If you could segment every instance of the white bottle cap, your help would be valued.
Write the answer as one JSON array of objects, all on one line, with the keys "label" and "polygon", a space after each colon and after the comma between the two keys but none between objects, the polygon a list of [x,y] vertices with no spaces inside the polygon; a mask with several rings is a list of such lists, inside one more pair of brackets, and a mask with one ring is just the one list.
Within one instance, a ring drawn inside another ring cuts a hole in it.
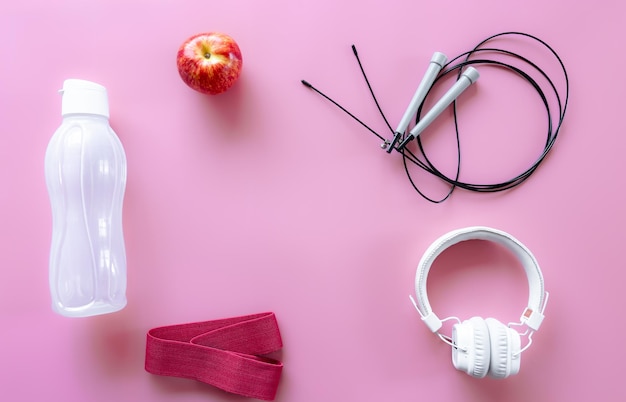
[{"label": "white bottle cap", "polygon": [[93,82],[77,79],[68,79],[64,81],[63,88],[59,91],[62,95],[62,115],[64,116],[77,113],[92,114],[100,115],[109,118],[109,110],[107,90],[104,86]]}]

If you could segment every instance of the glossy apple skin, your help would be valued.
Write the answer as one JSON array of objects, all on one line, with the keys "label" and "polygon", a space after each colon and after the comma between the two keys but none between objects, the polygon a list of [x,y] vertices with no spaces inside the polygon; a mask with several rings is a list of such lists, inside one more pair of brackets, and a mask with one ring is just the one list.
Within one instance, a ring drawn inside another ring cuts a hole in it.
[{"label": "glossy apple skin", "polygon": [[208,32],[195,35],[183,42],[177,53],[177,67],[182,80],[191,88],[205,94],[215,95],[225,92],[236,82],[241,72],[243,61],[240,48],[233,38],[225,34],[217,32]]}]

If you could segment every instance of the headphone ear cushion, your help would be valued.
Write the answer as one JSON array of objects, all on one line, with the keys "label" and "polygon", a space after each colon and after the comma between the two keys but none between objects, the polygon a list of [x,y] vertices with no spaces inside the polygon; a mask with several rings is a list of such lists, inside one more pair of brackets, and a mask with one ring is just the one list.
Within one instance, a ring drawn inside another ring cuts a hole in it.
[{"label": "headphone ear cushion", "polygon": [[454,324],[452,332],[452,342],[456,346],[452,348],[452,357],[455,368],[477,378],[482,378],[486,376],[490,367],[490,338],[489,331],[486,321],[479,317],[474,317],[459,324]]},{"label": "headphone ear cushion", "polygon": [[502,379],[519,372],[521,359],[520,350],[520,337],[518,333],[512,329],[506,326],[494,318],[487,318],[485,321],[489,331],[491,353],[489,369],[489,375],[495,378]]}]

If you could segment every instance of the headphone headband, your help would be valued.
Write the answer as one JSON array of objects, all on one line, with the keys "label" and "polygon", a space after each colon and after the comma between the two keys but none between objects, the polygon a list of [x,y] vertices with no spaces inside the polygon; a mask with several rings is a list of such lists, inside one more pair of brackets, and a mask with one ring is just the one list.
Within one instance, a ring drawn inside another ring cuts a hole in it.
[{"label": "headphone headband", "polygon": [[545,307],[545,294],[543,277],[538,262],[528,248],[508,233],[488,227],[475,226],[452,231],[443,235],[432,244],[425,252],[418,266],[415,282],[415,288],[417,299],[416,306],[424,322],[432,332],[438,332],[442,326],[442,322],[432,310],[428,299],[426,286],[428,274],[435,259],[446,249],[460,242],[471,240],[485,240],[497,243],[505,247],[515,255],[522,265],[527,275],[529,287],[529,296],[528,305],[521,316],[520,321],[533,331],[538,330],[544,318],[543,311]]}]

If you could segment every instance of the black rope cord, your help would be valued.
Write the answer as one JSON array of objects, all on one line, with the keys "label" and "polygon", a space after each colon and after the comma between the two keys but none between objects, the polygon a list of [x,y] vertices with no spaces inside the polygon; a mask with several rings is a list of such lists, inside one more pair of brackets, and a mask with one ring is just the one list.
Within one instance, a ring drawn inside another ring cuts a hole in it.
[{"label": "black rope cord", "polygon": [[[460,181],[461,154],[460,135],[457,116],[457,103],[453,101],[453,116],[456,145],[456,167],[454,177],[450,177],[443,173],[431,162],[426,153],[420,137],[417,135],[417,145],[420,157],[406,147],[396,150],[402,154],[404,169],[413,188],[425,199],[434,203],[440,203],[448,199],[456,187],[475,192],[497,192],[507,190],[517,186],[530,177],[545,159],[552,148],[560,131],[567,107],[569,96],[569,78],[564,64],[558,54],[544,41],[530,34],[519,32],[504,32],[488,37],[482,41],[471,50],[457,56],[444,65],[434,82],[433,87],[440,81],[451,74],[457,74],[457,80],[462,73],[465,67],[473,65],[488,65],[506,69],[514,73],[530,84],[540,97],[547,114],[547,135],[543,150],[533,164],[523,172],[512,178],[503,182],[488,184],[479,184]],[[521,55],[506,49],[485,46],[489,41],[506,36],[521,36],[535,41],[547,49],[555,58],[558,62],[562,71],[565,85],[565,92],[564,97],[560,94],[551,78],[536,64]],[[420,190],[412,176],[409,168],[410,164],[417,166],[423,170],[437,177],[450,186],[447,193],[442,199],[433,199]],[[526,71],[511,64],[487,57],[493,53],[515,58],[543,77],[550,87],[546,89],[550,95],[554,95],[558,108],[558,117],[555,124],[550,103],[543,87]],[[303,79],[302,84],[312,89],[339,108],[380,139],[388,143],[386,139],[346,109]],[[392,135],[395,134],[382,109],[375,95],[359,57],[354,44],[352,48],[369,91],[377,107],[379,112]],[[427,99],[428,94],[417,110],[416,123],[419,122],[423,106]],[[407,134],[403,133],[403,140]]]}]

